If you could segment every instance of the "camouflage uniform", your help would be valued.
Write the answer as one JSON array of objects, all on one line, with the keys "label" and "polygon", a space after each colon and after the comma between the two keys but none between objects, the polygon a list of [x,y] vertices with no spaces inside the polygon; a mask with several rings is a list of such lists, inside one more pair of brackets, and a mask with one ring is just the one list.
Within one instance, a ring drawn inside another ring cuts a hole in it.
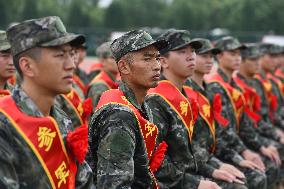
[{"label": "camouflage uniform", "polygon": [[[240,128],[237,127],[237,121],[234,112],[233,106],[228,95],[222,86],[217,82],[211,82],[208,86],[209,96],[212,101],[214,95],[218,93],[221,94],[222,102],[222,115],[228,120],[230,120],[229,125],[226,127],[219,126],[217,130],[217,137],[221,137],[221,142],[226,148],[230,148],[234,150],[240,155],[244,150],[248,149],[246,145],[248,145],[255,150],[258,150],[262,144],[260,144],[258,134],[254,131],[253,127],[253,123],[251,119],[243,112],[240,118]],[[255,176],[261,174],[260,172],[246,169],[242,169],[246,175],[248,182],[250,188],[255,188],[264,187],[265,180],[265,176]],[[217,42],[216,47],[221,49],[222,51],[227,50],[241,49],[244,47],[234,38],[230,37],[226,37]],[[270,163],[271,167],[268,167],[266,174],[269,174],[268,181],[268,187],[271,187],[274,183],[273,177],[274,178],[278,176],[278,170],[276,165]],[[228,83],[229,79],[220,68],[217,71],[224,81]],[[227,155],[226,150],[221,150],[219,155],[217,150],[216,155],[222,159],[227,160],[230,159],[224,159]],[[231,83],[229,84],[235,88],[237,87],[233,80]],[[225,155],[222,154],[225,153]]]},{"label": "camouflage uniform", "polygon": [[[41,164],[36,156],[27,143],[13,126],[7,117],[1,113],[0,116],[0,154],[1,152],[0,160],[1,164],[0,173],[1,176],[0,181],[0,188],[19,189],[17,188],[26,189],[37,188],[48,189],[52,188],[49,180]],[[44,117],[38,108],[35,104],[20,87],[16,86],[14,90],[12,96],[19,109],[27,115],[35,117]],[[52,106],[51,115],[54,118],[58,125],[64,142],[66,143],[66,136],[69,131],[73,130],[71,122],[65,113],[56,106]],[[81,164],[77,164],[78,168],[76,179],[76,188],[91,188],[92,180],[92,173],[90,167],[85,163]]]},{"label": "camouflage uniform", "polygon": [[[167,150],[165,158],[160,168],[155,174],[161,186],[161,188],[192,189],[198,188],[200,181],[206,178],[217,182],[221,187],[228,188],[247,188],[243,185],[227,183],[222,181],[217,181],[212,178],[212,174],[216,168],[220,166],[221,162],[217,159],[213,157],[211,158],[207,148],[208,148],[207,144],[202,144],[194,149],[188,135],[189,135],[187,127],[177,113],[164,98],[154,93],[149,93],[145,100],[153,112],[154,122],[159,128],[159,134],[158,141],[166,141],[169,146]],[[169,48],[161,51],[162,55],[169,51],[183,48],[191,44],[196,49],[202,45],[199,42],[190,40],[189,33],[184,30],[170,30],[160,36],[161,39],[166,39],[169,43]],[[202,130],[203,125],[195,125],[194,128],[200,127],[192,133],[196,132],[193,137],[196,139],[197,135],[202,134],[209,136],[207,125],[205,131]],[[182,94],[187,98],[185,91],[181,90]],[[166,80],[165,76],[162,76],[161,80]],[[205,155],[205,157],[200,157],[201,155]],[[201,150],[198,153],[197,150]],[[197,145],[197,140],[195,144]],[[209,137],[208,141],[210,141]]]},{"label": "camouflage uniform", "polygon": [[[107,85],[107,83],[99,81],[94,81],[96,77],[95,76],[93,81],[93,78],[89,85],[87,93],[87,97],[91,97],[92,99],[93,106],[96,107],[102,93],[110,89],[110,87],[113,88],[113,89],[119,87],[117,86],[114,87]],[[106,42],[102,44],[98,47],[97,57],[98,56],[101,58],[106,58],[112,56],[112,54],[110,48],[110,42]],[[114,83],[116,82],[115,76],[114,76],[110,73],[105,72],[110,80]]]},{"label": "camouflage uniform", "polygon": [[[95,112],[91,119],[89,126],[89,151],[88,160],[94,173],[94,181],[98,189],[104,188],[109,189],[123,188],[128,189],[132,188],[139,189],[146,189],[153,188],[153,179],[148,168],[149,166],[149,161],[144,140],[135,116],[130,108],[119,104],[107,104]],[[161,42],[153,40],[149,34],[141,30],[135,30],[130,32],[129,32],[114,41],[111,46],[113,54],[117,62],[125,55],[129,52],[136,51],[154,44],[159,50],[166,45],[165,41]],[[126,83],[121,82],[119,88],[127,99],[141,114],[144,118],[152,122],[153,118],[149,109],[145,103],[141,105],[138,103],[132,90]]]},{"label": "camouflage uniform", "polygon": [[[0,151],[1,155],[0,160],[1,161],[0,174],[3,175],[0,180],[0,184],[1,188],[19,188],[24,189],[37,188],[48,189],[52,188],[50,180],[39,159],[23,137],[15,128],[5,114],[1,113],[0,116],[0,142]],[[52,17],[48,17],[26,21],[8,29],[7,36],[10,43],[13,56],[32,48],[37,47],[44,47],[57,46],[70,43],[82,43],[85,39],[80,36],[67,33],[63,24],[59,18],[54,16]],[[16,86],[12,95],[12,100],[20,111],[28,116],[43,118],[44,116],[31,98],[18,86]],[[73,130],[70,120],[62,110],[55,106],[52,105],[50,115],[57,123],[62,139],[69,155],[71,152],[66,140],[67,133]],[[92,182],[92,173],[90,168],[87,163],[84,162],[80,165],[76,160],[77,168],[77,173],[74,181],[77,188],[91,188]],[[18,120],[13,121],[18,122]]]}]

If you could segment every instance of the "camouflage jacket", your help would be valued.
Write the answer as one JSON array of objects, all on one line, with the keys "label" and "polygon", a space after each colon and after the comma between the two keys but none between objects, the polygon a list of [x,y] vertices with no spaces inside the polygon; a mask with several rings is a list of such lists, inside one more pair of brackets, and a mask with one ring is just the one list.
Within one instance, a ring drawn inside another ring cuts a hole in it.
[{"label": "camouflage jacket", "polygon": [[[227,142],[222,139],[221,134],[223,131],[224,133],[224,127],[219,124],[217,123],[219,122],[215,122],[215,128],[216,146],[216,150],[214,154],[209,160],[209,162],[213,167],[218,168],[223,163],[219,160],[229,161],[227,162],[232,162],[237,165],[238,165],[241,160],[243,160],[242,156],[232,148],[226,146]],[[203,85],[205,90],[201,89],[194,81],[188,79],[186,82],[186,85],[189,86],[198,91],[205,96],[210,100],[209,97],[208,84],[204,82]],[[198,128],[198,126],[202,124],[203,128],[209,128],[206,124],[203,119],[199,118],[196,122],[196,127],[194,128]],[[201,140],[203,139],[199,137],[196,137],[196,141]],[[195,131],[194,135],[200,134],[199,133],[199,132]],[[194,152],[196,153],[200,152],[200,150],[196,151]],[[206,141],[205,139],[204,142]]]},{"label": "camouflage jacket", "polygon": [[[89,124],[89,153],[87,159],[94,173],[94,180],[95,184],[98,189],[110,189],[123,188],[128,189],[132,188],[139,189],[148,189],[153,187],[153,180],[148,168],[149,161],[143,137],[140,130],[137,120],[131,109],[127,107],[117,104],[109,104],[96,111],[94,115],[93,115]],[[152,118],[150,110],[145,103],[141,106],[137,101],[133,92],[125,83],[121,82],[119,88],[124,94],[129,102],[136,108],[138,109],[144,118],[152,122]]]},{"label": "camouflage jacket", "polygon": [[[99,81],[91,81],[91,82],[88,88],[87,95],[87,99],[88,97],[92,98],[93,107],[96,107],[99,101],[100,97],[103,92],[108,90],[112,88],[114,89],[118,87],[117,86],[113,87],[109,85],[105,82]],[[112,75],[105,72],[107,75],[109,80],[113,82],[115,85],[115,77],[112,76]],[[100,72],[101,75],[104,72]]]},{"label": "camouflage jacket", "polygon": [[[190,141],[188,131],[186,127],[183,123],[179,116],[176,112],[161,96],[151,94],[147,95],[145,100],[153,112],[154,124],[158,126],[159,130],[159,134],[158,139],[159,142],[164,141],[168,144],[168,148],[166,152],[165,158],[161,166],[155,174],[160,184],[161,189],[166,188],[186,189],[190,189],[197,188],[200,182],[200,176],[195,175],[199,172],[197,163],[193,155],[192,147]],[[215,168],[208,166],[204,166],[201,172],[207,172],[207,175],[210,175]],[[184,96],[186,97],[184,90],[183,92]],[[164,76],[161,80],[165,80]],[[209,168],[208,171],[204,169]]]},{"label": "camouflage jacket", "polygon": [[[31,149],[27,143],[11,124],[11,123],[5,115],[1,113],[0,116],[0,165],[0,189],[29,189],[34,188],[51,189],[52,187],[48,178],[39,160]],[[20,87],[16,86],[12,94],[13,99],[20,110],[30,116],[39,117],[44,117],[35,104]],[[68,131],[72,130],[71,121],[67,117],[65,113],[57,107],[53,106],[51,111],[51,115],[56,121],[58,125],[64,141],[66,144],[66,136]],[[80,189],[85,188],[91,188],[92,180],[92,173],[90,168],[86,162],[78,166],[76,178],[76,188]]]},{"label": "camouflage jacket", "polygon": [[[208,91],[209,91],[208,95],[210,100],[212,101],[215,94],[219,93],[220,95],[221,93],[222,105],[222,116],[229,120],[229,126],[225,127],[220,126],[218,130],[217,136],[222,138],[222,142],[225,147],[226,145],[226,148],[230,148],[235,150],[238,154],[241,154],[244,150],[248,149],[247,148],[238,134],[239,130],[238,129],[236,117],[235,118],[233,106],[227,93],[224,89],[219,82],[214,82],[208,83]],[[222,77],[225,82],[229,82],[229,78],[224,74],[222,70],[218,69],[218,74]],[[239,127],[243,127],[244,122],[242,121],[244,117],[243,118],[243,114],[240,122],[241,126]]]},{"label": "camouflage jacket", "polygon": [[[260,134],[268,138],[270,138],[274,140],[278,141],[281,139],[277,136],[276,131],[274,125],[273,125],[269,115],[270,111],[269,103],[263,84],[257,79],[253,79],[252,81],[248,83],[248,84],[254,88],[260,97],[261,105],[260,111],[257,113],[262,116],[262,120],[258,122],[259,130]],[[265,77],[263,73],[261,74],[264,78]]]},{"label": "camouflage jacket", "polygon": [[[199,115],[196,122],[195,123],[192,141],[192,143],[194,155],[199,165],[204,166],[209,166],[209,167],[205,169],[207,173],[211,173],[210,175],[209,175],[205,173],[199,173],[208,177],[212,177],[211,176],[213,169],[217,168],[221,167],[220,166],[223,162],[216,157],[212,151],[212,146],[216,145],[212,134],[210,131],[209,127],[205,120]],[[201,88],[195,81],[191,80],[187,80],[186,85],[191,87],[192,89],[201,94],[205,97],[207,97],[207,85],[204,81],[203,85],[204,89]],[[215,126],[215,130],[217,129]],[[218,141],[217,139],[216,142]],[[198,162],[200,161],[201,163]]]},{"label": "camouflage jacket", "polygon": [[81,82],[82,80],[84,84],[87,85],[89,81],[88,80],[88,76],[82,69],[78,68],[76,68],[75,71],[74,75],[75,73],[81,80]]},{"label": "camouflage jacket", "polygon": [[[254,123],[252,119],[250,117],[249,118],[245,112],[244,115],[245,118],[241,124],[240,133],[239,133],[241,137],[247,146],[251,149],[258,151],[261,146],[267,146],[270,144],[269,140],[268,140],[262,136],[263,128],[260,128],[266,126],[262,123],[265,122],[260,115],[260,120],[256,123]],[[236,77],[238,77],[240,79],[249,86],[251,86],[253,81],[250,81],[248,80],[243,76],[239,73],[237,73]],[[237,87],[241,92],[241,90],[234,81],[233,84],[233,85]],[[257,128],[256,129],[254,124],[256,124]],[[259,112],[254,112],[257,113]],[[244,122],[245,124],[242,123]]]}]

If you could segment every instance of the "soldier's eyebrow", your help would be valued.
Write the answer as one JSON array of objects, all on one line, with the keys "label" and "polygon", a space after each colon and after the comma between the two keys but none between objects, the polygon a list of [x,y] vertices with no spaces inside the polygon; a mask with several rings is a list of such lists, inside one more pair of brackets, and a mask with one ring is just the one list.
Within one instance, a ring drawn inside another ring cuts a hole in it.
[{"label": "soldier's eyebrow", "polygon": [[61,51],[65,53],[65,52],[69,52],[74,50],[74,47],[66,47],[59,46],[55,47],[51,47],[52,49],[58,52],[59,51]]},{"label": "soldier's eyebrow", "polygon": [[142,55],[145,57],[158,57],[161,55],[158,53],[146,52]]}]

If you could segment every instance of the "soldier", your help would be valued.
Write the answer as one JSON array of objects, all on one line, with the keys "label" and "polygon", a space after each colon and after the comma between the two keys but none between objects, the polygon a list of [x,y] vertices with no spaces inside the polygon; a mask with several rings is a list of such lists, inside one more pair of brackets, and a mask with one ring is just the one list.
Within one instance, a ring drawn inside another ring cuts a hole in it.
[{"label": "soldier", "polygon": [[86,43],[83,44],[75,47],[75,53],[77,54],[75,62],[76,67],[75,72],[75,73],[80,79],[83,83],[85,85],[89,84],[88,83],[88,76],[82,69],[81,70],[79,66],[83,63],[85,58],[86,58],[87,52],[87,47]]},{"label": "soldier", "polygon": [[[246,47],[240,44],[238,40],[230,36],[219,39],[216,43],[216,47],[223,51],[217,55],[219,66],[217,73],[213,74],[208,80],[210,83],[208,87],[210,97],[212,100],[214,95],[219,94],[221,95],[222,105],[222,114],[226,119],[230,120],[228,127],[223,127],[219,137],[222,137],[222,142],[225,147],[233,149],[241,155],[243,159],[253,162],[257,167],[255,168],[267,173],[268,179],[268,188],[272,187],[275,183],[275,178],[278,176],[279,170],[276,164],[269,162],[266,168],[260,155],[250,150],[247,145],[259,150],[261,145],[259,142],[259,137],[253,127],[253,123],[244,108],[246,103],[243,100],[243,96],[232,79],[232,74],[239,66],[241,62],[240,49],[244,49]],[[256,188],[263,187],[262,181],[255,175],[260,173],[254,172],[250,176],[252,177],[247,177],[249,188]],[[244,171],[246,175],[246,171],[253,172],[249,169]]]},{"label": "soldier", "polygon": [[118,88],[118,84],[116,81],[116,77],[118,73],[117,65],[111,52],[110,46],[111,42],[106,42],[97,47],[101,50],[99,55],[101,60],[102,65],[101,72],[90,82],[87,93],[87,97],[88,97],[92,98],[93,106],[96,107],[102,93],[107,90],[112,89],[116,89]]},{"label": "soldier", "polygon": [[36,188],[46,189],[55,188],[91,188],[92,180],[92,173],[90,167],[84,161],[84,156],[87,150],[87,128],[81,128],[72,132],[71,122],[63,111],[54,106],[54,102],[55,96],[61,93],[67,93],[71,90],[72,84],[72,75],[75,67],[73,60],[73,51],[70,44],[79,44],[84,42],[84,37],[67,33],[65,28],[59,17],[54,16],[37,19],[27,20],[12,27],[7,30],[7,36],[10,43],[15,67],[22,79],[21,85],[15,87],[11,96],[4,97],[0,104],[0,151],[1,155],[0,159],[1,163],[0,172],[1,176],[0,181],[1,188],[25,189]]},{"label": "soldier", "polygon": [[[209,164],[217,170],[218,169],[227,171],[235,176],[239,178],[244,179],[244,175],[235,167],[231,165],[224,163],[220,160],[216,158],[214,153],[217,151],[225,150],[226,153],[233,155],[233,154],[237,153],[229,149],[219,149],[221,146],[216,144],[220,142],[220,137],[217,135],[221,129],[219,128],[220,126],[224,127],[228,125],[228,121],[219,114],[221,113],[220,102],[218,105],[218,100],[220,100],[220,96],[215,96],[211,106],[211,103],[208,98],[207,85],[204,80],[204,75],[209,74],[212,68],[213,64],[213,55],[219,54],[220,50],[212,46],[209,40],[205,39],[197,38],[193,40],[197,40],[202,43],[202,48],[196,50],[197,56],[196,61],[196,65],[190,81],[189,78],[186,82],[185,91],[188,96],[196,100],[199,106],[199,115],[194,127],[193,138],[192,143],[195,155],[197,160],[204,161],[208,161],[208,165]],[[241,160],[244,161],[237,165],[242,165],[245,160]],[[227,186],[223,187],[227,189]],[[217,121],[217,124],[214,122]],[[232,160],[234,157],[232,156]]]},{"label": "soldier", "polygon": [[[166,39],[169,43],[169,48],[161,51],[161,60],[163,73],[161,80],[156,88],[150,90],[147,96],[146,101],[149,105],[153,113],[154,118],[154,122],[159,128],[160,132],[158,140],[165,140],[169,146],[166,153],[165,160],[156,174],[158,180],[161,184],[161,188],[174,188],[185,189],[192,188],[205,189],[220,188],[220,186],[226,188],[247,188],[243,185],[228,183],[236,181],[235,177],[226,171],[216,169],[208,163],[207,159],[203,161],[205,157],[198,161],[194,155],[192,145],[193,141],[194,123],[198,114],[197,106],[192,103],[188,98],[185,92],[184,83],[188,77],[192,74],[195,62],[195,49],[201,48],[201,43],[197,41],[191,41],[189,32],[185,30],[180,30],[170,29],[160,36],[160,39]],[[205,177],[210,178],[214,178],[217,183],[205,179]]]},{"label": "soldier", "polygon": [[[89,161],[94,173],[94,179],[97,189],[134,188],[140,189],[157,188],[158,186],[154,179],[153,172],[159,167],[152,164],[153,163],[157,165],[163,160],[160,158],[156,158],[155,148],[158,131],[157,127],[152,122],[152,116],[148,107],[143,101],[148,89],[157,85],[160,75],[159,50],[166,46],[166,41],[154,41],[150,35],[142,30],[133,30],[125,34],[112,42],[111,49],[119,70],[122,81],[117,89],[109,90],[103,93],[98,103],[95,114],[91,119],[89,126]],[[161,143],[157,148],[157,154],[164,151],[165,144]]]},{"label": "soldier", "polygon": [[10,45],[7,39],[6,32],[4,31],[0,31],[0,94],[1,98],[3,96],[9,95],[12,89],[12,86],[7,82],[10,78],[14,76],[15,70],[12,59]]}]

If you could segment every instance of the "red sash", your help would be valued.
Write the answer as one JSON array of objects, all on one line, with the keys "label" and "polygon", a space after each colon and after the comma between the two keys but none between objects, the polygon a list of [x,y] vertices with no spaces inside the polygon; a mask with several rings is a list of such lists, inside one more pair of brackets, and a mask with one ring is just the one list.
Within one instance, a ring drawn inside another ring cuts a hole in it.
[{"label": "red sash", "polygon": [[108,89],[116,89],[118,88],[118,84],[112,80],[108,74],[104,71],[101,71],[90,83],[90,85],[94,83],[102,83],[108,87]]},{"label": "red sash", "polygon": [[269,103],[269,109],[270,107],[269,115],[272,121],[274,120],[274,113],[276,110],[278,106],[277,98],[272,92],[272,85],[270,81],[268,80],[270,79],[263,78],[260,74],[256,74],[258,75],[255,75],[255,77],[258,81],[259,80],[263,87],[265,92],[265,95]]},{"label": "red sash", "polygon": [[95,63],[91,66],[90,71],[91,72],[96,71],[100,71],[102,67],[102,64],[100,63]]},{"label": "red sash", "polygon": [[237,76],[234,76],[233,78],[236,83],[241,89],[243,93],[245,101],[245,107],[244,111],[246,112],[249,117],[253,119],[255,123],[254,126],[257,127],[256,122],[258,122],[261,118],[256,112],[258,112],[260,109],[260,96],[256,93],[255,89],[247,85],[242,79]]},{"label": "red sash", "polygon": [[187,86],[184,86],[184,89],[188,97],[190,97],[196,100],[198,104],[199,108],[199,113],[200,115],[207,124],[209,128],[211,134],[213,138],[214,143],[213,144],[211,147],[211,152],[214,152],[216,147],[215,127],[215,124],[213,112],[209,101],[207,98],[197,91],[194,91],[191,87]]},{"label": "red sash", "polygon": [[284,80],[284,73],[281,69],[277,69],[275,73],[275,75],[283,80]]},{"label": "red sash", "polygon": [[274,76],[270,73],[268,73],[267,76],[268,79],[270,79],[275,82],[282,97],[283,99],[284,97],[284,84],[282,84],[281,80],[278,78]]},{"label": "red sash", "polygon": [[162,80],[162,82],[161,80],[156,88],[154,88],[150,89],[148,93],[150,95],[157,95],[163,98],[168,105],[174,110],[182,121],[188,132],[189,138],[191,142],[194,128],[194,124],[196,120],[194,117],[194,113],[198,113],[198,109],[197,112],[193,112],[192,109],[191,104],[188,98],[183,95],[171,82],[166,80]]},{"label": "red sash", "polygon": [[84,101],[84,104],[79,96],[77,92],[72,88],[71,92],[70,92],[67,94],[62,94],[63,98],[65,99],[77,116],[80,121],[81,125],[86,123],[87,119],[87,118],[91,113],[93,108],[91,99],[89,98]]},{"label": "red sash", "polygon": [[74,81],[79,87],[83,92],[85,94],[86,93],[86,89],[84,83],[80,78],[80,77],[75,74],[73,74],[73,79]]},{"label": "red sash", "polygon": [[52,188],[69,189],[75,189],[75,179],[77,167],[72,157],[68,154],[63,141],[61,135],[59,128],[55,120],[51,117],[44,117],[42,118],[29,116],[21,112],[18,108],[11,96],[3,98],[0,102],[0,112],[4,114],[6,118],[8,118],[12,125],[18,132],[26,142],[37,157],[50,181]]},{"label": "red sash", "polygon": [[217,73],[213,74],[208,80],[210,83],[215,82],[219,83],[223,88],[226,92],[230,100],[233,107],[234,114],[237,122],[238,131],[239,130],[240,122],[240,118],[242,113],[244,109],[244,98],[241,92],[238,90],[234,88],[228,83],[225,82],[221,76]]},{"label": "red sash", "polygon": [[[133,106],[127,99],[124,95],[123,92],[117,89],[113,89],[111,90],[105,91],[102,95],[98,103],[96,111],[110,104],[119,104],[119,105],[128,107],[134,114],[138,123],[140,130],[144,140],[146,146],[147,154],[151,164],[152,159],[154,156],[154,152],[156,144],[156,142],[158,134],[158,130],[157,126],[147,120],[143,118],[138,109]],[[149,169],[151,173],[154,172],[152,171],[149,165]],[[155,182],[156,188],[158,188],[157,182],[156,184]],[[153,178],[155,178],[153,174]]]}]

